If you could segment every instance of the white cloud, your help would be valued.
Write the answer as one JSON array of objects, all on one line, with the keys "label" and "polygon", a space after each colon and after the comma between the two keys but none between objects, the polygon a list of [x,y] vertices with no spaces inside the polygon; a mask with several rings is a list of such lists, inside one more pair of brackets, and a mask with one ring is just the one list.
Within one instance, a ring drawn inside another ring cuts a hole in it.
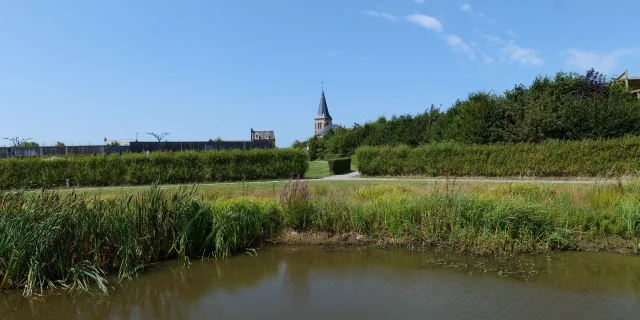
[{"label": "white cloud", "polygon": [[460,7],[460,11],[461,10],[465,12],[472,13],[472,8],[470,4],[464,4]]},{"label": "white cloud", "polygon": [[469,59],[473,60],[477,59],[474,52],[469,45],[464,42],[460,37],[454,34],[450,34],[452,35],[447,35],[446,34],[445,39],[447,43],[454,51],[458,51],[466,54],[469,58]]},{"label": "white cloud", "polygon": [[431,31],[438,32],[442,32],[443,28],[441,22],[436,19],[432,17],[426,15],[418,14],[407,15],[406,18],[409,22],[416,24],[425,28]]},{"label": "white cloud", "polygon": [[608,73],[615,70],[618,67],[619,59],[626,56],[636,53],[637,51],[633,49],[620,49],[607,54],[603,54],[575,49],[569,49],[564,52],[568,57],[566,63],[571,66],[580,69],[583,71],[593,68],[597,71]]},{"label": "white cloud", "polygon": [[366,14],[373,17],[382,18],[386,19],[390,21],[397,21],[399,18],[397,16],[390,14],[382,12],[372,11],[373,10],[369,10],[365,11]]},{"label": "white cloud", "polygon": [[524,66],[540,66],[544,64],[544,60],[540,58],[535,50],[521,47],[512,42],[510,42],[502,47],[499,51],[501,61],[511,63],[516,62]]},{"label": "white cloud", "polygon": [[518,34],[514,31],[510,29],[506,30],[505,32],[509,37],[514,38],[518,38]]}]

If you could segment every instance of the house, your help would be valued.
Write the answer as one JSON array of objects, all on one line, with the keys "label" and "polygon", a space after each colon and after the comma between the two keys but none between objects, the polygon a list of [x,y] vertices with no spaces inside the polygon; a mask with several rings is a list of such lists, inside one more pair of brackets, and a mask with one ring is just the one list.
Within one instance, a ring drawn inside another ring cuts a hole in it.
[{"label": "house", "polygon": [[257,141],[271,141],[275,146],[275,136],[274,131],[256,131],[252,129],[251,130],[251,140],[252,142]]},{"label": "house", "polygon": [[332,123],[332,118],[329,113],[328,107],[326,101],[324,90],[322,89],[321,97],[317,115],[314,119],[314,128],[315,136],[322,136],[326,134],[330,130],[336,130],[339,126]]},{"label": "house", "polygon": [[624,83],[625,87],[629,88],[634,97],[635,97],[640,100],[640,77],[629,77],[628,70],[625,70],[625,72],[619,76],[614,79],[614,81]]}]

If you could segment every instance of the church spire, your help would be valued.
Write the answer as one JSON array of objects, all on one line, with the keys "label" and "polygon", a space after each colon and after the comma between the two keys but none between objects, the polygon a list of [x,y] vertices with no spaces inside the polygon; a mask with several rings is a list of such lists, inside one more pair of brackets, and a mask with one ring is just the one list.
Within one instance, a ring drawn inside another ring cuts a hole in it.
[{"label": "church spire", "polygon": [[[316,119],[327,119],[331,120],[332,119],[329,113],[328,109],[324,92],[323,85],[322,87],[321,99],[320,102],[318,112]],[[324,82],[325,81],[321,82],[324,83]]]}]

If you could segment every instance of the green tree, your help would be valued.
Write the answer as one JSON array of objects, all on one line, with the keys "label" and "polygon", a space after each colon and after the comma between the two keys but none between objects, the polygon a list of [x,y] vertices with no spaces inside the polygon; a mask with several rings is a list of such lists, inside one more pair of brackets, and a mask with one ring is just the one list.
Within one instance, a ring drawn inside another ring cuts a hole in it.
[{"label": "green tree", "polygon": [[26,141],[24,141],[19,144],[18,143],[18,147],[38,147],[39,145],[38,143],[34,142]]},{"label": "green tree", "polygon": [[66,145],[62,142],[58,142],[54,145],[57,147],[63,147]]}]

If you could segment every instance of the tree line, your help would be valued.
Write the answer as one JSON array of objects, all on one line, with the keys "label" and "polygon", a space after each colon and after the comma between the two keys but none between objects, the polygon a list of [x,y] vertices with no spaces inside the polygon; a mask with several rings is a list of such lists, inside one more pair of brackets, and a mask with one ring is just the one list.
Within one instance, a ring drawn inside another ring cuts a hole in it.
[{"label": "tree line", "polygon": [[453,106],[444,111],[434,106],[420,114],[394,116],[389,119],[383,116],[376,121],[350,127],[340,127],[321,138],[313,137],[304,142],[296,141],[293,145],[294,149],[308,146],[311,159],[321,158],[325,153],[352,155],[359,146],[407,145],[413,147],[434,142],[455,142],[468,144],[512,143],[523,142],[536,143],[548,140],[610,139],[630,135],[638,135],[640,128],[640,100],[634,98],[623,85],[609,81],[604,74],[591,69],[584,74],[558,72],[554,77],[537,77],[529,87],[521,84],[501,94],[483,91],[470,93],[466,99],[456,101]]}]

